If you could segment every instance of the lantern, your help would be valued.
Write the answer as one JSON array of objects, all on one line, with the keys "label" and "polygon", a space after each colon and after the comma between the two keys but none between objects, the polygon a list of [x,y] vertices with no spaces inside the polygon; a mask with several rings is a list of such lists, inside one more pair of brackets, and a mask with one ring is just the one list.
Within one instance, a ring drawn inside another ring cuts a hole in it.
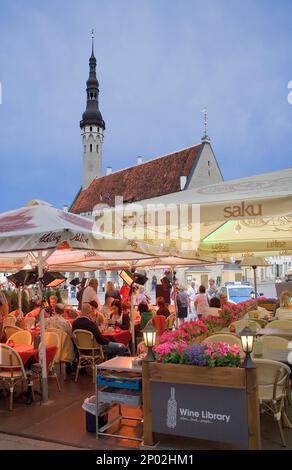
[{"label": "lantern", "polygon": [[146,356],[144,360],[146,361],[153,362],[155,359],[154,354],[152,349],[155,345],[156,339],[156,330],[152,324],[153,323],[150,323],[144,328],[143,333],[143,339],[145,344],[148,349],[147,355]]}]

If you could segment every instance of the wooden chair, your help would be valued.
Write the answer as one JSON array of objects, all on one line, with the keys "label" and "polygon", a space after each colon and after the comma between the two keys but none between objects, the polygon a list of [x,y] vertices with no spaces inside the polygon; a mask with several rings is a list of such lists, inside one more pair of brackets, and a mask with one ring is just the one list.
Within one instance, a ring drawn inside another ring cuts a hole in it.
[{"label": "wooden chair", "polygon": [[253,359],[257,369],[258,392],[261,411],[273,417],[277,424],[281,440],[283,446],[286,447],[286,443],[282,423],[291,425],[290,424],[285,411],[285,399],[287,395],[287,382],[289,378],[290,368],[281,362],[263,359]]},{"label": "wooden chair", "polygon": [[32,337],[31,333],[27,330],[22,330],[14,333],[9,337],[9,341],[13,341],[16,345],[31,345],[32,343]]},{"label": "wooden chair", "polygon": [[12,411],[13,407],[13,400],[14,390],[17,383],[26,381],[28,385],[28,378],[25,370],[23,364],[22,360],[19,354],[12,348],[4,344],[0,344],[0,355],[1,359],[0,366],[0,381],[2,381],[4,385],[8,385],[10,392],[10,401],[9,410]]},{"label": "wooden chair", "polygon": [[79,374],[80,369],[87,367],[91,367],[93,379],[93,383],[95,383],[95,365],[99,363],[102,360],[104,360],[104,352],[102,346],[97,343],[92,333],[86,330],[76,329],[73,333],[73,335],[78,352],[78,357],[79,355],[75,378],[75,382],[77,382]]},{"label": "wooden chair", "polygon": [[7,340],[15,333],[19,331],[23,331],[22,329],[16,326],[5,326],[4,329],[4,333]]}]

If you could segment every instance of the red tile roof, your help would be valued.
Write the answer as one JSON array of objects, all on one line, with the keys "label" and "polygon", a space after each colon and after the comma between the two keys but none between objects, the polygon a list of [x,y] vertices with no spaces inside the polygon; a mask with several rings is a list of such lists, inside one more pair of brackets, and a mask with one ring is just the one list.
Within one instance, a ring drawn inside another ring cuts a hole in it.
[{"label": "red tile roof", "polygon": [[109,175],[94,179],[89,187],[79,193],[74,201],[70,210],[75,213],[91,212],[96,204],[105,204],[113,206],[115,202],[115,196],[122,196],[124,202],[133,202],[151,198],[175,192],[180,191],[180,176],[189,176],[202,147],[202,143],[176,152],[126,169],[115,172]]}]

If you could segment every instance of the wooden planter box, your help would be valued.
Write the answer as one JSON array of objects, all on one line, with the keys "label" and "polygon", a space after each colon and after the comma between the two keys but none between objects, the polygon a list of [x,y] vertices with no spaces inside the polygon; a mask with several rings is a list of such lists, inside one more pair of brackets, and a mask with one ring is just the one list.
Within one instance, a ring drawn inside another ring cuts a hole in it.
[{"label": "wooden planter box", "polygon": [[144,419],[144,441],[145,445],[153,446],[156,441],[155,433],[190,437],[236,444],[239,448],[260,449],[260,429],[259,408],[256,377],[256,369],[251,369],[220,367],[212,368],[175,364],[165,364],[153,362],[143,362],[143,397]]}]

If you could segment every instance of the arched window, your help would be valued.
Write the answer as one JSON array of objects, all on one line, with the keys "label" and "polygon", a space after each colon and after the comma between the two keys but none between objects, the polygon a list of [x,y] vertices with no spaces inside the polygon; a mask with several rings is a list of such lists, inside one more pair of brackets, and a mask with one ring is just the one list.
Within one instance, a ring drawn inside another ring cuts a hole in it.
[{"label": "arched window", "polygon": [[96,151],[98,154],[98,145],[96,145]]},{"label": "arched window", "polygon": [[90,144],[90,152],[92,152],[92,144]]},{"label": "arched window", "polygon": [[86,145],[84,145],[84,153],[86,153]]},{"label": "arched window", "polygon": [[92,126],[90,126],[90,131],[92,131]]}]

